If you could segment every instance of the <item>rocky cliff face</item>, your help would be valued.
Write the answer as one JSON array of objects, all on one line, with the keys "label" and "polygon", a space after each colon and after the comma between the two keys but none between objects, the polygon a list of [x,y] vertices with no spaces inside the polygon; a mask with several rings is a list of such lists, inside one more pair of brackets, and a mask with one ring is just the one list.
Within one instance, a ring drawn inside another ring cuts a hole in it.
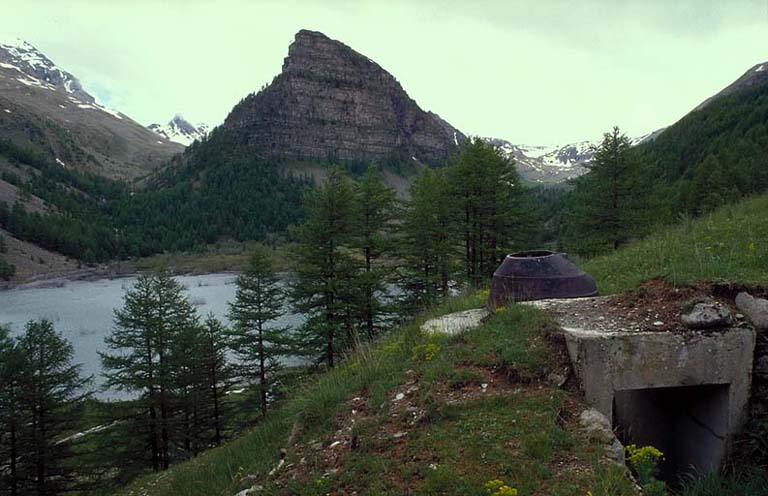
[{"label": "rocky cliff face", "polygon": [[406,93],[396,79],[374,62],[343,44],[317,32],[301,30],[296,36],[284,61],[282,71],[267,88],[246,98],[235,107],[225,121],[220,131],[230,134],[236,143],[245,145],[261,153],[301,159],[335,159],[361,161],[384,160],[391,157],[430,163],[444,162],[455,147],[466,139],[464,135],[434,114],[423,111]]}]

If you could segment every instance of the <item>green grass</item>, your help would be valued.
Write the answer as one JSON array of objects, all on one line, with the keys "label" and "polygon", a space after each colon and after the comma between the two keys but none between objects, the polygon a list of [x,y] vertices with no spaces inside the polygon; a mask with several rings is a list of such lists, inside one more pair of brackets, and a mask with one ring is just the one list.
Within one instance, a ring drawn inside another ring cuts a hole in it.
[{"label": "green grass", "polygon": [[[247,265],[254,248],[260,243],[228,241],[206,246],[196,250],[180,252],[164,253],[132,260],[117,262],[116,267],[119,272],[128,273],[155,271],[165,268],[169,269],[176,273],[193,273],[202,272],[206,273],[243,270]],[[288,248],[285,244],[270,250],[273,255],[272,260],[277,271],[284,271],[290,268],[287,254]]]},{"label": "green grass", "polygon": [[[576,426],[575,416],[584,407],[576,395],[557,389],[542,379],[559,358],[550,351],[549,322],[541,312],[524,307],[512,307],[494,315],[488,323],[459,337],[423,334],[418,327],[429,317],[480,306],[487,294],[478,293],[453,300],[399,329],[376,344],[364,347],[337,368],[315,378],[274,409],[267,419],[236,440],[162,473],[138,481],[119,494],[168,496],[231,495],[248,486],[240,481],[247,474],[266,486],[264,494],[336,494],[383,495],[416,494],[485,495],[484,482],[498,478],[520,490],[520,496],[539,494],[582,496],[590,489],[594,496],[617,496],[637,494],[623,470],[601,463],[602,449],[586,440]],[[359,449],[342,448],[333,464],[341,469],[329,472],[326,451],[310,449],[318,441],[329,443],[350,418],[350,401],[357,396],[366,404],[348,431],[360,440]],[[407,415],[393,416],[393,395],[410,384],[418,386],[408,395],[409,404],[424,414],[411,424]],[[303,469],[290,476],[267,478],[267,474],[277,463],[280,448],[288,449],[287,463]],[[495,393],[481,393],[479,384],[490,379],[501,388]],[[388,432],[407,431],[407,437],[398,444]]]},{"label": "green grass", "polygon": [[582,267],[596,278],[601,295],[620,293],[636,287],[649,279],[662,278],[676,285],[683,285],[698,281],[724,281],[752,285],[768,285],[768,194],[724,207],[714,213],[695,220],[685,219],[678,225],[664,229],[648,238],[633,242],[613,253],[592,259]]},{"label": "green grass", "polygon": [[768,492],[768,472],[764,469],[747,467],[722,475],[710,475],[697,480],[693,480],[680,492],[680,496],[722,496],[727,495],[750,496],[765,496]]}]

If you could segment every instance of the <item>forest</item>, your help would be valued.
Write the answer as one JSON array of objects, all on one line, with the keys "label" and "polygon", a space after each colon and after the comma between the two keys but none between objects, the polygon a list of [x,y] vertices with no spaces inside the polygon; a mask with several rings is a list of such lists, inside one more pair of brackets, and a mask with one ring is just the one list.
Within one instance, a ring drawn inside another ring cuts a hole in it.
[{"label": "forest", "polygon": [[[133,401],[102,404],[91,400],[90,378],[82,376],[73,360],[73,346],[58,334],[50,321],[30,321],[21,336],[11,337],[8,328],[0,331],[0,424],[7,435],[0,456],[0,477],[9,494],[61,494],[67,492],[92,492],[116,486],[149,471],[160,471],[233,437],[266,416],[269,407],[287,392],[296,370],[281,370],[281,357],[301,358],[303,374],[333,368],[345,355],[367,341],[375,340],[397,323],[442,300],[464,285],[483,286],[504,255],[522,244],[530,229],[530,217],[524,207],[524,192],[513,164],[480,139],[464,149],[454,166],[439,170],[425,169],[413,185],[409,202],[398,202],[394,191],[384,184],[382,172],[372,166],[355,182],[342,167],[330,170],[326,182],[304,194],[304,218],[290,230],[295,275],[288,287],[279,281],[266,248],[256,249],[246,270],[237,278],[235,300],[230,302],[229,327],[210,315],[199,316],[169,272],[144,274],[125,295],[123,305],[117,312],[101,358],[107,387],[131,393]],[[73,435],[86,415],[97,415],[106,433],[86,442]],[[304,314],[306,323],[295,329],[274,327],[274,321],[290,309]]]}]

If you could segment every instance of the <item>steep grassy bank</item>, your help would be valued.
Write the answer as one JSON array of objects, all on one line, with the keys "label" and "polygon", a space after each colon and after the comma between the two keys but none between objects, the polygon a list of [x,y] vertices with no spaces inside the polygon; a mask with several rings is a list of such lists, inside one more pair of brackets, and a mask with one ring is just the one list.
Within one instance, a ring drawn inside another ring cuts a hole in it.
[{"label": "steep grassy bank", "polygon": [[667,228],[644,239],[633,242],[613,253],[590,260],[583,268],[595,277],[601,294],[615,294],[631,289],[650,279],[663,278],[676,285],[706,280],[711,281],[719,280],[750,285],[768,285],[768,195],[763,195],[726,206],[711,214],[695,220],[683,219],[678,225]]},{"label": "steep grassy bank", "polygon": [[[480,328],[458,337],[424,335],[418,328],[428,315],[407,324],[379,342],[358,352],[341,366],[314,379],[273,410],[269,418],[241,438],[161,474],[142,479],[121,493],[128,495],[231,495],[253,485],[263,486],[262,494],[419,494],[486,495],[485,483],[496,478],[519,490],[520,495],[546,494],[582,496],[589,490],[593,495],[616,496],[635,494],[631,484],[621,469],[601,463],[602,447],[590,443],[576,427],[576,417],[584,407],[578,395],[553,387],[545,378],[564,364],[550,335],[551,325],[543,314],[527,308],[515,307],[499,312]],[[430,315],[438,315],[482,305],[485,295],[479,294],[448,302]],[[280,449],[286,449],[285,464],[269,476],[278,465]]]}]

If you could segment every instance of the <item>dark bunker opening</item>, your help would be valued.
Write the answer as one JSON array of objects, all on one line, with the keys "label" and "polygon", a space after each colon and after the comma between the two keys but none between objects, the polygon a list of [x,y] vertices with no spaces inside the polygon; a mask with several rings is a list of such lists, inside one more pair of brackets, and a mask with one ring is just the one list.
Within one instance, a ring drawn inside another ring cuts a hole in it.
[{"label": "dark bunker opening", "polygon": [[634,444],[639,447],[651,445],[661,450],[664,456],[659,465],[659,478],[674,487],[691,475],[696,477],[719,470],[726,452],[726,436],[729,420],[729,384],[623,390],[614,391],[613,423],[619,440],[625,445]]}]

